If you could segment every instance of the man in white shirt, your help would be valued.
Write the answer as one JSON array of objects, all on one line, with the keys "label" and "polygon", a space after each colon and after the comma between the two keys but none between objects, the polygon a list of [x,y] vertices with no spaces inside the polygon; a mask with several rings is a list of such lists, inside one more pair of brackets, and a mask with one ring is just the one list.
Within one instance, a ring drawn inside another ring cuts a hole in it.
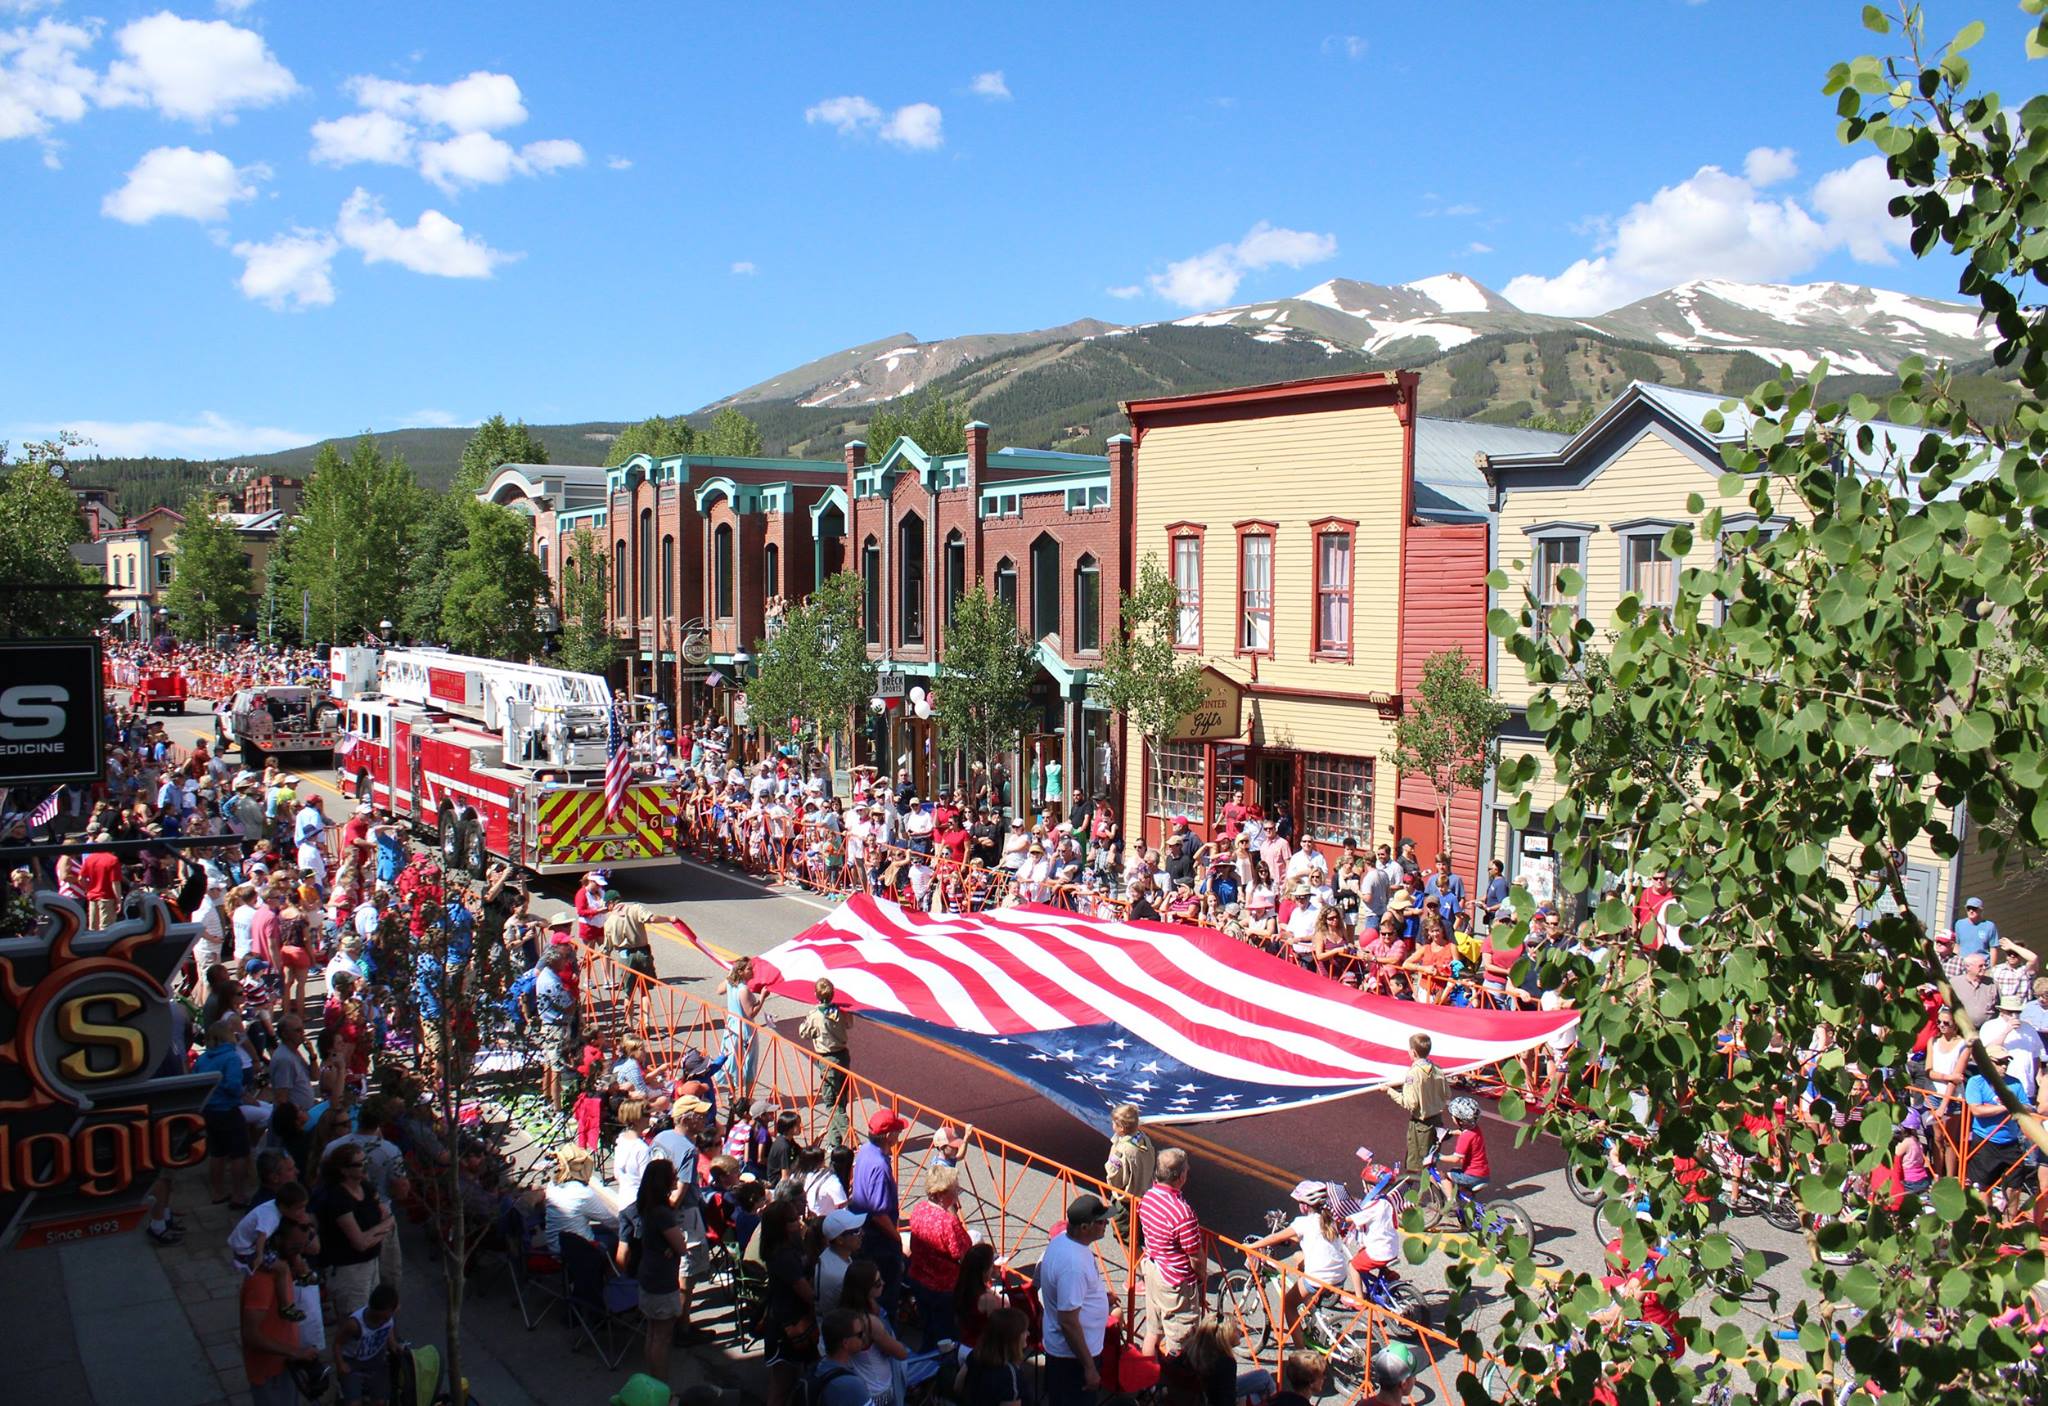
[{"label": "man in white shirt", "polygon": [[1043,1254],[1038,1272],[1046,1359],[1044,1398],[1053,1403],[1077,1398],[1091,1400],[1101,1381],[1097,1360],[1102,1350],[1109,1307],[1107,1288],[1092,1246],[1105,1234],[1110,1222],[1109,1210],[1096,1196],[1083,1193],[1069,1203],[1065,1231],[1052,1239]]},{"label": "man in white shirt", "polygon": [[268,1065],[270,1087],[278,1103],[289,1102],[302,1113],[309,1111],[316,1100],[310,1070],[299,1050],[305,1039],[304,1023],[298,1016],[286,1015],[278,1023],[279,1046],[272,1054]]},{"label": "man in white shirt", "polygon": [[225,890],[224,880],[216,873],[210,872],[205,896],[193,914],[193,921],[201,926],[201,932],[195,944],[194,956],[202,983],[209,968],[221,960],[224,936],[223,920],[218,903]]}]

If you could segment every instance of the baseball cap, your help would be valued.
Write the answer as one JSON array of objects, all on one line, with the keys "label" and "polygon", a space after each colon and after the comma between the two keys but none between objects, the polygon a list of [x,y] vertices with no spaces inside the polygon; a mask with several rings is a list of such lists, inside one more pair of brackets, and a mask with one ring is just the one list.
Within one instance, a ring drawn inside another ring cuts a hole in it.
[{"label": "baseball cap", "polygon": [[865,1214],[841,1207],[829,1213],[825,1218],[823,1224],[824,1239],[829,1242],[845,1234],[863,1227],[867,1219]]},{"label": "baseball cap", "polygon": [[1070,1202],[1067,1208],[1066,1222],[1070,1228],[1093,1226],[1105,1223],[1110,1217],[1109,1210],[1099,1198],[1090,1193],[1083,1193]]},{"label": "baseball cap", "polygon": [[884,1109],[873,1113],[866,1124],[869,1136],[884,1136],[900,1131],[909,1126],[908,1120],[892,1111]]},{"label": "baseball cap", "polygon": [[1971,908],[1981,908],[1985,905],[1980,897],[1970,897],[1965,899],[1964,906],[1966,909]]},{"label": "baseball cap", "polygon": [[675,1105],[677,1111],[686,1114],[701,1114],[708,1113],[711,1109],[711,1104],[705,1100],[692,1095],[686,1095],[677,1101]]},{"label": "baseball cap", "polygon": [[750,1105],[750,1116],[757,1118],[765,1117],[778,1112],[777,1106],[771,1101],[766,1099],[757,1099]]}]

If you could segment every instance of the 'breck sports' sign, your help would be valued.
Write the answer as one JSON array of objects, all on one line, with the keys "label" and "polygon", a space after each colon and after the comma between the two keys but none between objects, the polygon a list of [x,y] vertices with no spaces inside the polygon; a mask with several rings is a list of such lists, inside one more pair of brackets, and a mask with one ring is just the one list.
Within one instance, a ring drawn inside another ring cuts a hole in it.
[{"label": "'breck sports' sign", "polygon": [[0,640],[0,789],[20,783],[89,781],[99,778],[104,763],[102,741],[103,698],[100,647],[96,640]]},{"label": "'breck sports' sign", "polygon": [[163,901],[147,893],[130,899],[127,914],[105,932],[85,932],[85,914],[76,902],[47,893],[35,896],[41,919],[30,936],[0,938],[0,1246],[62,1244],[131,1229],[142,1219],[147,1192],[160,1172],[202,1161],[206,1154],[201,1107],[218,1076],[185,1073],[182,1061],[171,1060],[172,1018],[166,984],[199,932],[196,924],[173,924]]}]

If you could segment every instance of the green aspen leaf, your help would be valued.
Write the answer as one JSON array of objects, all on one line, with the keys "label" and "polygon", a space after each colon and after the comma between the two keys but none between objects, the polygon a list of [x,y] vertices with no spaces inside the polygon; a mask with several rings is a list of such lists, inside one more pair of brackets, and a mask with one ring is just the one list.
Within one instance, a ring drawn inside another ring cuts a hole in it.
[{"label": "green aspen leaf", "polygon": [[1957,1179],[1944,1177],[1935,1182],[1930,1193],[1930,1199],[1937,1215],[1943,1221],[1952,1223],[1959,1222],[1965,1213],[1968,1198]]},{"label": "green aspen leaf", "polygon": [[1486,583],[1489,588],[1498,591],[1504,591],[1511,588],[1511,580],[1505,571],[1498,569],[1489,572],[1486,578]]},{"label": "green aspen leaf", "polygon": [[1862,24],[1866,29],[1879,34],[1889,34],[1891,27],[1889,19],[1885,12],[1875,5],[1864,5],[1862,12]]},{"label": "green aspen leaf", "polygon": [[1867,1311],[1876,1307],[1882,1296],[1882,1286],[1875,1272],[1866,1264],[1857,1264],[1842,1279],[1841,1292],[1856,1306]]},{"label": "green aspen leaf", "polygon": [[1960,30],[1950,45],[1950,54],[1958,54],[1976,45],[1984,38],[1985,26],[1982,21],[1971,21]]},{"label": "green aspen leaf", "polygon": [[1825,849],[1817,842],[1807,841],[1794,847],[1786,857],[1786,865],[1794,874],[1802,877],[1812,874],[1824,864],[1826,856]]},{"label": "green aspen leaf", "polygon": [[1705,500],[1698,492],[1688,493],[1687,502],[1687,512],[1697,515],[1705,511]]},{"label": "green aspen leaf", "polygon": [[1944,1307],[1957,1308],[1969,1298],[1976,1286],[1976,1279],[1968,1270],[1958,1267],[1949,1270],[1941,1279],[1937,1292],[1938,1300]]},{"label": "green aspen leaf", "polygon": [[1822,1215],[1835,1215],[1840,1213],[1843,1205],[1843,1198],[1839,1187],[1830,1184],[1818,1175],[1809,1174],[1800,1178],[1798,1185],[1798,1198],[1802,1207],[1812,1213]]},{"label": "green aspen leaf", "polygon": [[1715,1351],[1723,1358],[1739,1360],[1745,1356],[1749,1347],[1749,1340],[1742,1328],[1733,1323],[1723,1323],[1716,1331],[1714,1337]]},{"label": "green aspen leaf", "polygon": [[1487,619],[1489,633],[1495,637],[1506,638],[1514,636],[1520,628],[1520,623],[1516,616],[1503,608],[1495,607],[1489,611]]},{"label": "green aspen leaf", "polygon": [[1559,571],[1556,577],[1557,590],[1561,595],[1570,596],[1579,594],[1584,588],[1584,577],[1578,569],[1568,567]]},{"label": "green aspen leaf", "polygon": [[1530,701],[1527,710],[1527,720],[1531,728],[1538,733],[1548,732],[1556,724],[1559,713],[1558,703],[1547,693],[1538,695]]},{"label": "green aspen leaf", "polygon": [[1504,1120],[1510,1122],[1520,1122],[1526,1115],[1526,1105],[1520,1096],[1510,1091],[1502,1094],[1498,1102],[1498,1114]]},{"label": "green aspen leaf", "polygon": [[1725,497],[1737,497],[1742,495],[1746,487],[1746,479],[1740,473],[1728,472],[1719,476],[1718,483],[1719,492]]},{"label": "green aspen leaf", "polygon": [[1991,718],[1984,713],[1974,712],[1957,717],[1953,726],[1952,735],[1956,746],[1967,751],[1981,751],[1989,749],[1995,740],[1995,727]]},{"label": "green aspen leaf", "polygon": [[1732,1246],[1725,1235],[1716,1234],[1704,1237],[1698,1243],[1697,1254],[1701,1266],[1709,1270],[1727,1269],[1734,1261]]}]

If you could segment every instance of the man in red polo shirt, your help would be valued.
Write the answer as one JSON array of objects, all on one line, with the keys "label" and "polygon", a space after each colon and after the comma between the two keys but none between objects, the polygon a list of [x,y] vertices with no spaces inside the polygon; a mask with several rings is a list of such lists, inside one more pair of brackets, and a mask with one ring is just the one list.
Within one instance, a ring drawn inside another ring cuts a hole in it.
[{"label": "man in red polo shirt", "polygon": [[[108,928],[117,920],[124,887],[122,865],[118,856],[107,850],[91,850],[79,863],[79,876],[88,907],[88,927],[97,932]],[[111,834],[102,828],[93,835],[93,841],[105,843],[111,840]]]}]

